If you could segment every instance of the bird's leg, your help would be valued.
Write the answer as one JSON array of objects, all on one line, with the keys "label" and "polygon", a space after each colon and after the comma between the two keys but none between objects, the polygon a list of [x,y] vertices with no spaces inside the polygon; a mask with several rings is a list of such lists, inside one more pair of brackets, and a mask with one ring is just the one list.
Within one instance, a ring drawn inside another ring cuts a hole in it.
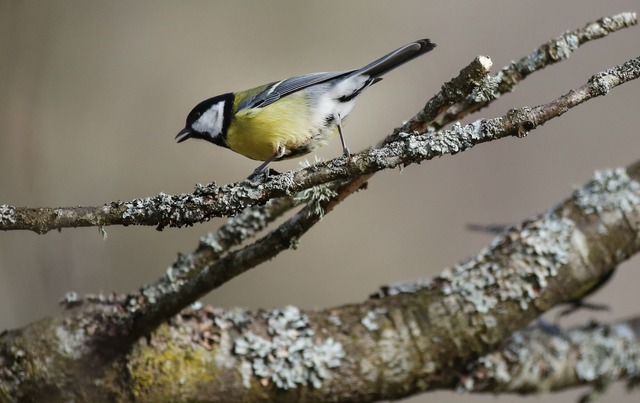
[{"label": "bird's leg", "polygon": [[343,154],[348,158],[351,154],[349,149],[346,145],[346,144],[341,123],[341,118],[339,114],[338,113],[335,117],[337,122],[337,127],[342,145],[343,149]]},{"label": "bird's leg", "polygon": [[275,153],[256,168],[253,173],[248,178],[252,178],[264,172],[265,172],[267,177],[269,176],[269,171],[268,164],[277,159],[281,157],[285,154],[285,147],[280,144],[277,148]]}]

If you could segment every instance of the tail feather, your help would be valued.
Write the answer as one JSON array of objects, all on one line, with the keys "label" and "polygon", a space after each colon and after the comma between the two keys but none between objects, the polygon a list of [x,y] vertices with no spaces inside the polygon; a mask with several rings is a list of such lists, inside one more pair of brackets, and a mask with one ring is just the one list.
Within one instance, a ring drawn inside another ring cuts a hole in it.
[{"label": "tail feather", "polygon": [[413,59],[430,51],[436,47],[436,44],[427,39],[422,39],[408,44],[376,60],[364,67],[354,72],[353,76],[363,74],[368,75],[373,78],[377,78],[383,75],[397,67]]}]

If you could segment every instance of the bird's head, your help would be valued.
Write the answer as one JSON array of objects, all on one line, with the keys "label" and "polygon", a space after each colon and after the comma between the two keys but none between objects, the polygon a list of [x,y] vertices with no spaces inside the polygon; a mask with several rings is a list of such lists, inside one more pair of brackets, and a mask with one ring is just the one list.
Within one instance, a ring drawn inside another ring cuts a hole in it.
[{"label": "bird's head", "polygon": [[196,105],[187,116],[185,128],[178,133],[175,138],[178,143],[182,142],[190,138],[203,139],[218,145],[225,146],[224,140],[226,136],[226,132],[230,123],[234,97],[233,93],[227,93],[203,101]]}]

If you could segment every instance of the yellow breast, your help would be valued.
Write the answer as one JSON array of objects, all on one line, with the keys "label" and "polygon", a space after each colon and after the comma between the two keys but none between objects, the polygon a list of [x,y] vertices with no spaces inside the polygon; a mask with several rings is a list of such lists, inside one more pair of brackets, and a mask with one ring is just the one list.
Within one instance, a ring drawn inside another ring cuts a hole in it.
[{"label": "yellow breast", "polygon": [[285,158],[290,154],[302,155],[307,153],[328,140],[329,134],[333,134],[334,130],[329,133],[324,130],[324,123],[315,117],[304,93],[297,93],[290,95],[263,108],[246,109],[236,113],[228,130],[226,142],[230,149],[254,160],[266,160],[273,156],[280,145],[285,147]]}]

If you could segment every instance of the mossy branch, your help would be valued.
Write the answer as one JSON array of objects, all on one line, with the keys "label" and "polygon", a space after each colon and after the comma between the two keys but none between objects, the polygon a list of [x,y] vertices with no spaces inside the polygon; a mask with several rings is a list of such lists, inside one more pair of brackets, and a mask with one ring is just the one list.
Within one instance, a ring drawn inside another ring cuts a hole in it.
[{"label": "mossy branch", "polygon": [[[307,312],[291,306],[269,311],[222,310],[197,304],[179,313],[148,336],[129,341],[127,335],[119,335],[125,347],[101,342],[119,325],[125,324],[139,307],[135,296],[110,296],[73,300],[63,318],[48,319],[0,336],[0,360],[6,370],[0,374],[0,388],[9,396],[51,397],[51,385],[63,386],[64,394],[110,396],[128,400],[133,396],[142,401],[215,399],[223,397],[235,400],[369,401],[400,398],[414,393],[439,389],[528,393],[592,383],[637,378],[640,371],[640,346],[636,332],[613,326],[611,332],[595,327],[565,333],[556,328],[557,336],[527,330],[514,336],[513,346],[501,347],[504,341],[539,315],[557,305],[585,297],[604,275],[640,250],[640,160],[629,167],[598,171],[586,185],[574,191],[566,201],[506,232],[472,258],[447,269],[433,279],[387,286],[372,298],[361,303]],[[568,346],[583,353],[608,346],[606,354],[584,357],[549,355],[543,348],[553,349],[564,338]],[[526,371],[527,383],[507,377],[541,364],[540,357],[555,361],[547,363],[575,370],[569,377],[565,372]],[[590,371],[584,362],[595,365],[608,357],[606,370]],[[504,375],[500,369],[509,364],[514,370]],[[521,351],[516,363],[510,354]],[[88,376],[92,382],[77,382]],[[593,342],[579,347],[587,338]],[[24,382],[25,373],[33,382]]]}]

